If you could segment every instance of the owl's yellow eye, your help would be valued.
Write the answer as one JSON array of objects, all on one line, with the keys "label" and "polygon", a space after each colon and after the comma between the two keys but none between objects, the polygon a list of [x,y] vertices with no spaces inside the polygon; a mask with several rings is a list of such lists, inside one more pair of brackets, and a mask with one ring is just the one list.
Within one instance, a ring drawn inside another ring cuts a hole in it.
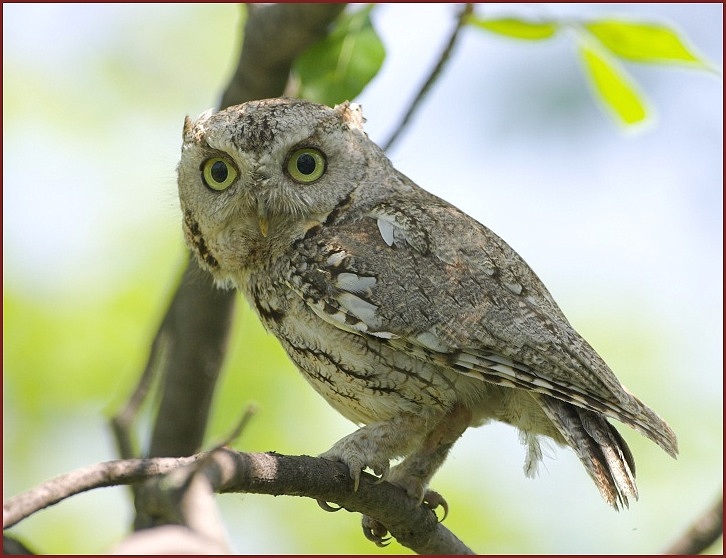
[{"label": "owl's yellow eye", "polygon": [[216,157],[206,160],[202,165],[202,172],[204,183],[210,188],[217,191],[222,191],[229,187],[235,180],[237,176],[237,171],[233,164],[228,160],[220,157]]},{"label": "owl's yellow eye", "polygon": [[323,153],[316,149],[312,148],[302,148],[292,152],[287,162],[287,171],[294,180],[301,183],[310,183],[316,181],[324,174],[326,167],[326,161]]}]

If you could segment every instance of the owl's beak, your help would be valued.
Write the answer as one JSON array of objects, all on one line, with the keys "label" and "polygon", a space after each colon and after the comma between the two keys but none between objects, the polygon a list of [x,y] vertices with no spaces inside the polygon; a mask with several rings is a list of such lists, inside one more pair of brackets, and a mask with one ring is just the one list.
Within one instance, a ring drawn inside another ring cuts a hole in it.
[{"label": "owl's beak", "polygon": [[269,222],[266,217],[260,216],[258,222],[260,231],[263,237],[267,237],[269,225]]},{"label": "owl's beak", "polygon": [[267,214],[267,210],[265,204],[262,200],[258,199],[257,201],[258,223],[259,228],[261,233],[263,237],[267,237],[269,228],[269,222]]}]

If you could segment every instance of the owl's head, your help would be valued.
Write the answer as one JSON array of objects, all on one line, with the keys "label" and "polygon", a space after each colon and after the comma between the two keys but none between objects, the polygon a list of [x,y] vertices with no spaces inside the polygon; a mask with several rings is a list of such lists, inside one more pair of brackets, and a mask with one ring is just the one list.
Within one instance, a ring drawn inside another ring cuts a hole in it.
[{"label": "owl's head", "polygon": [[383,166],[390,164],[379,148],[368,139],[362,129],[363,118],[359,107],[346,102],[333,108],[300,100],[279,98],[240,104],[215,113],[207,112],[194,121],[185,118],[181,161],[178,168],[178,183],[186,241],[203,266],[212,273],[220,284],[232,282],[255,263],[252,258],[272,259],[313,226],[323,223],[335,212],[348,207],[356,201],[356,190],[371,185]]}]

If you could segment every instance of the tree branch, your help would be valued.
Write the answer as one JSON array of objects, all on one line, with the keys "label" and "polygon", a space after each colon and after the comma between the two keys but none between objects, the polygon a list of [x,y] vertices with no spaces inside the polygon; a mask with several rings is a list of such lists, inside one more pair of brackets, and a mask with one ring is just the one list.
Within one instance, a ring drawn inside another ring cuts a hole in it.
[{"label": "tree branch", "polygon": [[162,362],[162,394],[148,453],[151,457],[188,455],[198,451],[202,444],[215,385],[223,362],[234,308],[235,291],[221,291],[214,287],[211,276],[198,268],[195,258],[191,258],[162,325],[166,345]]},{"label": "tree branch", "polygon": [[22,542],[12,537],[3,534],[3,555],[32,555],[37,553],[32,550]]},{"label": "tree branch", "polygon": [[705,510],[681,536],[667,548],[662,552],[666,554],[692,555],[701,553],[713,544],[718,538],[723,536],[723,497],[722,490],[711,507]]},{"label": "tree branch", "polygon": [[[345,464],[307,456],[288,456],[271,453],[243,453],[224,448],[183,458],[160,458],[117,460],[93,465],[59,476],[28,491],[6,500],[3,506],[3,528],[11,527],[39,510],[57,503],[70,496],[95,488],[134,483],[163,475],[185,473],[182,469],[202,472],[215,492],[224,493],[240,492],[262,494],[299,496],[336,504],[349,511],[361,513],[380,521],[401,544],[421,554],[472,554],[471,550],[439,522],[431,509],[412,500],[402,489],[364,473],[358,491],[353,493],[353,483]],[[168,513],[172,523],[180,523],[177,503],[174,498],[156,500],[155,513]],[[157,478],[155,484],[179,490],[179,481],[170,482]],[[164,500],[170,503],[162,510]]]},{"label": "tree branch", "polygon": [[3,501],[3,529],[9,528],[38,511],[55,504],[73,495],[97,488],[129,484],[163,474],[202,458],[204,453],[189,457],[115,460],[87,466],[53,478],[29,490]]}]

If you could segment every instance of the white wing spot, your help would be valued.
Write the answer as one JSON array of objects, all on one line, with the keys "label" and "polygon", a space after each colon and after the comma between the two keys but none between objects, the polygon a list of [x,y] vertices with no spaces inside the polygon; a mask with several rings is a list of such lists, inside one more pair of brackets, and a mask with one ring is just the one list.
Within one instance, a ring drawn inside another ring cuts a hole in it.
[{"label": "white wing spot", "polygon": [[376,278],[368,276],[360,276],[356,274],[347,272],[338,274],[336,280],[336,286],[341,289],[356,294],[368,294],[375,285],[376,283]]},{"label": "white wing spot", "polygon": [[394,232],[395,228],[393,224],[381,218],[377,218],[377,223],[379,231],[384,241],[388,246],[392,246],[394,241]]},{"label": "white wing spot", "polygon": [[378,327],[380,322],[376,314],[377,306],[366,301],[351,293],[345,292],[339,294],[337,298],[342,307],[371,327]]}]

